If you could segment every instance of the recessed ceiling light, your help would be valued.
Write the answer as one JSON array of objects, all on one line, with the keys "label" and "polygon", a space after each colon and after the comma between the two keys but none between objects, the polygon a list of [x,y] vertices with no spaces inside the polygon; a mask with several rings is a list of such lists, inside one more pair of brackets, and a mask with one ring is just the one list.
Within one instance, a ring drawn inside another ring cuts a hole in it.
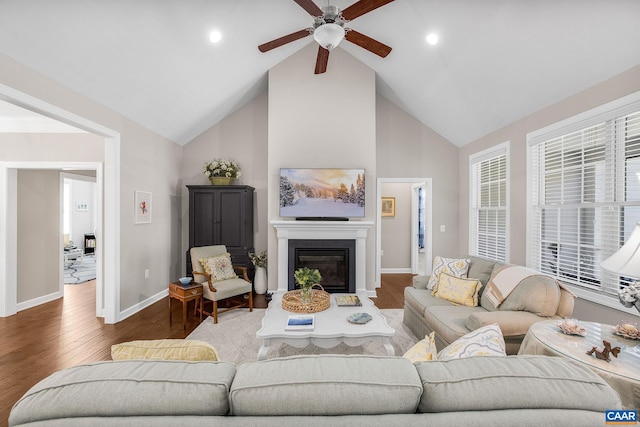
[{"label": "recessed ceiling light", "polygon": [[212,43],[217,43],[221,40],[222,36],[222,35],[219,31],[215,30],[213,31],[211,31],[209,35],[209,39],[211,42]]},{"label": "recessed ceiling light", "polygon": [[439,40],[439,36],[435,33],[431,33],[426,36],[426,41],[431,45],[435,45],[437,44]]}]

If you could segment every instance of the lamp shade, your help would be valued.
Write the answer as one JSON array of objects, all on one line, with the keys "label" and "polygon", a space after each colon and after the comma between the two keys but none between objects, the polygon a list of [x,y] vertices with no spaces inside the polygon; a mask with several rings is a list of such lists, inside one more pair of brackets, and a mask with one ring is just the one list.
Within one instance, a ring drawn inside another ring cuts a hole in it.
[{"label": "lamp shade", "polygon": [[345,31],[343,27],[337,24],[333,23],[327,23],[320,26],[314,30],[314,38],[319,45],[328,50],[332,50],[333,48],[337,47],[345,35]]},{"label": "lamp shade", "polygon": [[615,253],[601,263],[601,267],[622,276],[638,279],[640,278],[640,223],[637,223],[635,229],[627,242]]}]

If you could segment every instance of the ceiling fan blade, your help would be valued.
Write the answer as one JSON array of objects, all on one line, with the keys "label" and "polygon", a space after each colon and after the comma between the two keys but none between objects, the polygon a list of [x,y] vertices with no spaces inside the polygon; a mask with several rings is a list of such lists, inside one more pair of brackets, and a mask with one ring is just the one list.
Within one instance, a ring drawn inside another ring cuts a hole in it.
[{"label": "ceiling fan blade", "polygon": [[319,46],[319,48],[317,58],[314,74],[321,74],[325,72],[326,72],[329,55],[329,50],[323,48],[323,47]]},{"label": "ceiling fan blade", "polygon": [[262,52],[266,52],[273,49],[294,41],[305,37],[311,34],[311,33],[308,29],[304,29],[284,36],[273,40],[258,46],[258,49]]},{"label": "ceiling fan blade", "polygon": [[294,0],[295,2],[312,16],[315,17],[322,16],[323,12],[321,8],[316,5],[312,0]]},{"label": "ceiling fan blade", "polygon": [[387,56],[391,52],[392,48],[363,34],[351,29],[345,34],[345,39],[383,58]]},{"label": "ceiling fan blade", "polygon": [[347,20],[352,20],[362,15],[374,10],[391,2],[395,0],[360,0],[343,10],[342,13],[343,18]]}]

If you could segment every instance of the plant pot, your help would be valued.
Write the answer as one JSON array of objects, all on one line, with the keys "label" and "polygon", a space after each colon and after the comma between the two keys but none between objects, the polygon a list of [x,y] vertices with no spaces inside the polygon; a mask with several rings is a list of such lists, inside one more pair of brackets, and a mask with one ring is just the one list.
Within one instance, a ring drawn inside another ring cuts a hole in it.
[{"label": "plant pot", "polygon": [[254,289],[255,293],[261,295],[266,293],[267,289],[267,275],[266,268],[262,267],[256,267],[255,271],[254,282]]},{"label": "plant pot", "polygon": [[230,185],[232,178],[226,177],[209,177],[209,179],[212,185]]}]

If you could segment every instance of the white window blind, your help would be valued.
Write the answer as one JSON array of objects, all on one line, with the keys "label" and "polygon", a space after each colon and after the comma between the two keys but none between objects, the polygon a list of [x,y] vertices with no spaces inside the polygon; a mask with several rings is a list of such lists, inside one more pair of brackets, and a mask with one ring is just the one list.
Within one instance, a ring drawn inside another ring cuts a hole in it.
[{"label": "white window blind", "polygon": [[494,148],[470,157],[470,254],[499,261],[507,261],[508,247],[508,240],[507,236],[508,222],[508,144],[506,143]]},{"label": "white window blind", "polygon": [[609,118],[599,113],[597,123],[589,123],[581,129],[566,128],[571,130],[564,134],[556,129],[550,139],[538,138],[530,148],[529,153],[530,180],[529,187],[531,204],[530,209],[528,252],[528,266],[553,275],[564,282],[583,287],[596,292],[615,296],[622,285],[626,286],[632,279],[618,276],[600,268],[600,262],[616,251],[629,237],[640,217],[640,105],[638,110],[624,115],[617,115],[614,111]]}]

